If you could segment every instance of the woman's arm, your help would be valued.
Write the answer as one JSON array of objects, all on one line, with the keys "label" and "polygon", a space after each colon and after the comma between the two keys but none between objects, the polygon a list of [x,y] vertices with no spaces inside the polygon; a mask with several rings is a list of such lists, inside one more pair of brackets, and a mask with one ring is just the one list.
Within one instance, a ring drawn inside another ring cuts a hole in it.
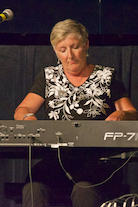
[{"label": "woman's arm", "polygon": [[109,115],[106,119],[106,121],[113,121],[128,120],[138,120],[138,112],[134,107],[131,102],[129,98],[125,97],[124,97],[120,99],[116,101],[115,100],[115,105],[116,111]]},{"label": "woman's arm", "polygon": [[[38,95],[34,93],[28,93],[28,94],[24,99],[19,105],[16,109],[14,115],[14,119],[17,120],[37,120],[37,118],[35,116],[36,112],[37,112],[44,102],[44,98],[39,95]],[[25,114],[29,114],[27,113],[32,113],[35,115],[33,116],[29,116],[24,118]]]}]

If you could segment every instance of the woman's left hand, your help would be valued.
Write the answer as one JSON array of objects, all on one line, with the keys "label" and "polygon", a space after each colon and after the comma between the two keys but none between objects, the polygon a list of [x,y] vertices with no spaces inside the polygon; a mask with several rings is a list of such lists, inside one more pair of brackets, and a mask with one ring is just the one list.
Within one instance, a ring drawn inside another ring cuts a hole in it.
[{"label": "woman's left hand", "polygon": [[127,117],[127,116],[129,112],[128,111],[124,111],[118,110],[120,111],[116,111],[110,114],[105,120],[106,121],[115,121],[128,120]]},{"label": "woman's left hand", "polygon": [[105,120],[108,121],[113,121],[128,120],[138,120],[138,111],[135,109],[130,100],[128,97],[123,97],[125,98],[122,98],[116,101],[115,104],[116,111],[115,111],[108,116]]}]

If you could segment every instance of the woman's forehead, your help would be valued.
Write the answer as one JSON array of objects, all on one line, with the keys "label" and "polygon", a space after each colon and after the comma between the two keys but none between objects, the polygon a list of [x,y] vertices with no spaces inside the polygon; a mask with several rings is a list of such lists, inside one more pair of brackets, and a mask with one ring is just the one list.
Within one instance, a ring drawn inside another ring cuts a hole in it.
[{"label": "woman's forehead", "polygon": [[57,43],[56,47],[60,45],[71,43],[76,43],[81,42],[81,38],[79,38],[76,34],[72,33],[71,33],[64,38],[64,39]]}]

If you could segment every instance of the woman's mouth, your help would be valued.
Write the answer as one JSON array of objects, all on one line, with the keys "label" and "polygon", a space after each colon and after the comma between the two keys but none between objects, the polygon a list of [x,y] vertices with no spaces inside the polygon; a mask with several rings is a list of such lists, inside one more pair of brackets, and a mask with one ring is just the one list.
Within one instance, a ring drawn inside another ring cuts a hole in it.
[{"label": "woman's mouth", "polygon": [[69,64],[72,64],[70,65],[77,63],[74,61],[70,61]]}]

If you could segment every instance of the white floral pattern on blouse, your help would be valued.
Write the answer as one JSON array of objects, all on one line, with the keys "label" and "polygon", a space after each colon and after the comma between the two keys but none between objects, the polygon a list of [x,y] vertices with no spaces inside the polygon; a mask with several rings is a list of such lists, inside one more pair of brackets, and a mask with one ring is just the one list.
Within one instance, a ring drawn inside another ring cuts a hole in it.
[{"label": "white floral pattern on blouse", "polygon": [[[106,94],[106,96],[110,98],[111,97],[111,93],[110,88],[114,68],[107,67],[98,65],[95,65],[95,67],[92,73],[86,81],[81,86],[77,87],[73,86],[67,78],[63,71],[63,69],[62,65],[60,65],[56,67],[49,67],[45,69],[46,81],[45,99],[46,98],[54,97],[48,102],[48,104],[51,109],[50,113],[48,114],[50,119],[58,120],[61,113],[62,114],[62,120],[72,120],[73,118],[72,111],[74,111],[79,115],[84,114],[88,117],[90,117],[95,118],[96,116],[102,114],[100,113],[106,114],[106,108],[109,108],[109,105],[100,97],[104,94]],[[84,102],[84,106],[87,106],[87,109],[82,108],[80,102],[82,101]]]}]

